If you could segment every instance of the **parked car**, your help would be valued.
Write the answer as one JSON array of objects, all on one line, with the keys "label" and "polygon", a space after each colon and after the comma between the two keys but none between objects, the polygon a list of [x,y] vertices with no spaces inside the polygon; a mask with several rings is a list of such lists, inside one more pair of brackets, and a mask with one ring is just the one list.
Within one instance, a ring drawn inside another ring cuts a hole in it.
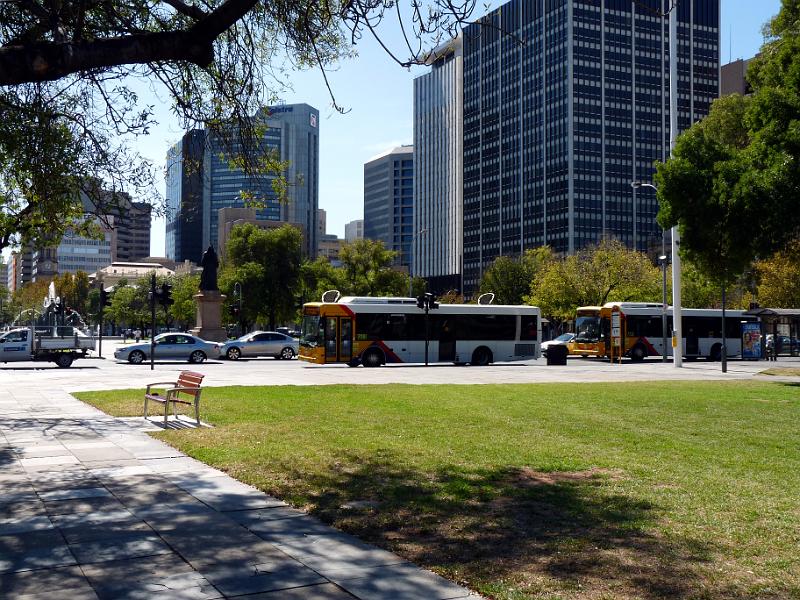
[{"label": "parked car", "polygon": [[245,335],[235,340],[229,341],[222,346],[221,354],[231,360],[237,360],[242,357],[272,356],[277,359],[291,359],[299,353],[299,341],[291,336],[276,332],[257,331]]},{"label": "parked car", "polygon": [[[178,360],[182,359],[194,363],[202,363],[208,358],[214,359],[219,358],[222,345],[218,343],[204,340],[192,335],[183,333],[165,333],[155,336],[155,350],[154,359],[158,360],[167,359]],[[126,360],[133,364],[139,364],[150,358],[151,345],[148,341],[119,348],[114,352],[115,360]]]},{"label": "parked car", "polygon": [[568,352],[572,352],[571,351],[570,343],[575,339],[575,333],[565,333],[552,340],[541,343],[541,352],[544,357],[548,356],[547,355],[547,350],[550,346],[555,345],[566,345],[568,348]]}]

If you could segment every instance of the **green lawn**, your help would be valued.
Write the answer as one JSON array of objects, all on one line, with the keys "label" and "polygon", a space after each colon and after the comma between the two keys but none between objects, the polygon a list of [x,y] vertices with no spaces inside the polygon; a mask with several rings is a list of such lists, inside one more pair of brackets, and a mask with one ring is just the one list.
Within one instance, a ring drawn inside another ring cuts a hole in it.
[{"label": "green lawn", "polygon": [[[169,431],[156,435],[190,455],[305,509],[331,523],[496,599],[737,598],[800,598],[800,388],[786,383],[662,383],[447,386],[424,385],[206,388],[202,417],[217,426],[213,429]],[[78,397],[114,415],[140,414],[142,390],[81,393]]]}]

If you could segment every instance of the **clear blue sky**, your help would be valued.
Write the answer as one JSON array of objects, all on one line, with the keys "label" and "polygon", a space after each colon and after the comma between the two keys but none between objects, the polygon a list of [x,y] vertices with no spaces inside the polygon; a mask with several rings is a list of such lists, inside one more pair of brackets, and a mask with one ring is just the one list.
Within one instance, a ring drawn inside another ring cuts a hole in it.
[{"label": "clear blue sky", "polygon": [[[344,237],[344,223],[363,216],[363,164],[373,156],[396,145],[412,142],[412,79],[426,71],[420,68],[409,71],[397,66],[376,44],[366,41],[358,47],[359,56],[343,64],[329,76],[337,102],[350,111],[342,116],[332,108],[330,97],[320,74],[315,71],[296,74],[292,79],[293,89],[281,94],[286,103],[308,103],[320,110],[320,208],[327,210],[327,232]],[[749,58],[757,52],[763,40],[761,28],[780,9],[780,0],[722,0],[722,64],[738,58]],[[168,146],[175,142],[183,134],[169,113],[168,105],[162,100],[153,100],[158,106],[159,126],[152,129],[150,135],[137,141],[138,150],[161,166]],[[153,226],[151,254],[161,257],[164,253],[164,221],[156,219]],[[394,48],[400,49],[400,40],[388,34]],[[503,2],[492,2],[490,6],[495,7]]]}]

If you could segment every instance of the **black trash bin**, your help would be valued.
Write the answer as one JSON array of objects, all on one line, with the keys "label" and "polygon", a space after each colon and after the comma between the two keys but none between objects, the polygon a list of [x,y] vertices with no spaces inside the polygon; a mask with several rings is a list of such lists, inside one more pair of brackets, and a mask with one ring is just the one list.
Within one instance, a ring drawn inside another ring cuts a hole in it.
[{"label": "black trash bin", "polygon": [[547,365],[563,366],[567,364],[568,349],[566,345],[550,345],[547,350]]}]

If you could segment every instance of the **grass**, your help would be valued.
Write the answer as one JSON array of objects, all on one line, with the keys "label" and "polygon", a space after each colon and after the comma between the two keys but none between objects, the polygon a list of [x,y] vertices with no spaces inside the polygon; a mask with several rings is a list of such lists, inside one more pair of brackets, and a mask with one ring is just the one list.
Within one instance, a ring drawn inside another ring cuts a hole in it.
[{"label": "grass", "polygon": [[[798,386],[779,383],[662,382],[645,384],[432,386],[210,387],[204,391],[203,418],[215,424],[214,429],[169,431],[156,435],[187,453],[307,510],[331,523],[496,599],[727,598],[800,598],[800,442]],[[80,398],[114,415],[136,415],[142,407],[142,390],[78,393]]]}]

